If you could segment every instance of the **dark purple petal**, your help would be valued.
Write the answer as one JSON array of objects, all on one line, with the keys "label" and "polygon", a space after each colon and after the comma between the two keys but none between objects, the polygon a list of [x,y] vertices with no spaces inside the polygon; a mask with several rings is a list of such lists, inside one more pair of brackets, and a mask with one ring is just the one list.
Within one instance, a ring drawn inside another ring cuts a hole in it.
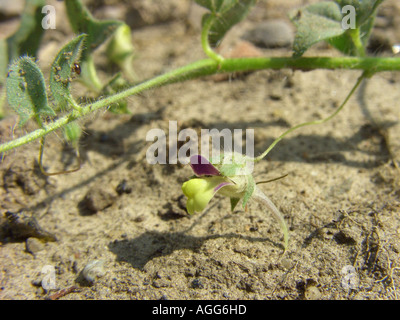
[{"label": "dark purple petal", "polygon": [[197,176],[201,176],[208,175],[215,176],[220,175],[220,172],[204,157],[200,155],[195,155],[190,158],[190,164],[194,172]]},{"label": "dark purple petal", "polygon": [[216,192],[223,187],[229,185],[233,185],[233,183],[229,182],[224,182],[218,185],[218,186],[214,188],[214,192]]}]

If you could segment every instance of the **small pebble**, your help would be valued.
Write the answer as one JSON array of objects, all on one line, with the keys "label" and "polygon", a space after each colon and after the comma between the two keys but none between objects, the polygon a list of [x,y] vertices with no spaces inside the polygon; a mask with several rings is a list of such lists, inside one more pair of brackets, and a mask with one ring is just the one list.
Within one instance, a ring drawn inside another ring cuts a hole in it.
[{"label": "small pebble", "polygon": [[308,300],[319,300],[321,297],[321,293],[317,287],[315,286],[308,286],[305,291],[305,298]]},{"label": "small pebble", "polygon": [[91,260],[85,267],[82,271],[82,275],[84,279],[91,283],[93,283],[99,278],[103,276],[104,276],[105,272],[104,267],[104,261],[100,260]]},{"label": "small pebble", "polygon": [[283,258],[281,261],[281,265],[286,269],[290,269],[293,265],[293,264],[289,259]]},{"label": "small pebble", "polygon": [[294,35],[292,29],[288,23],[283,20],[277,19],[263,22],[259,24],[253,29],[246,33],[243,38],[259,47],[268,48],[276,48],[289,47],[292,43],[294,39]]},{"label": "small pebble", "polygon": [[191,284],[191,287],[194,289],[203,289],[204,287],[204,286],[201,280],[199,279],[194,279]]},{"label": "small pebble", "polygon": [[0,13],[6,17],[12,17],[20,15],[24,8],[24,1],[22,0],[12,0],[14,1],[6,0],[0,0]]},{"label": "small pebble", "polygon": [[22,210],[18,212],[14,212],[8,211],[5,213],[6,223],[4,227],[4,232],[6,236],[15,241],[25,240],[29,238],[35,238],[40,239],[44,241],[57,241],[56,237],[42,228],[37,221],[33,213],[28,211]]},{"label": "small pebble", "polygon": [[126,194],[130,194],[132,191],[132,187],[128,184],[127,180],[123,179],[118,185],[116,188],[116,193],[117,191],[118,195]]},{"label": "small pebble", "polygon": [[26,251],[34,255],[38,252],[43,250],[44,248],[44,244],[39,240],[35,238],[31,237],[27,239],[25,245],[26,243]]},{"label": "small pebble", "polygon": [[102,187],[95,187],[89,190],[79,205],[80,209],[82,209],[84,214],[94,214],[106,208],[111,206],[114,202],[116,198],[114,194],[107,190]]}]

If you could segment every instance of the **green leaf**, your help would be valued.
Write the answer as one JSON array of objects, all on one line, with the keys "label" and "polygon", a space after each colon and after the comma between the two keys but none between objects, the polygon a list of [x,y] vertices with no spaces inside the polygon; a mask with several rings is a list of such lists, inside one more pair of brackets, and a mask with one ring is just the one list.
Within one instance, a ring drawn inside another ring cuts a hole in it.
[{"label": "green leaf", "polygon": [[8,53],[9,62],[25,54],[31,56],[36,56],[44,30],[41,24],[44,15],[41,11],[42,7],[46,5],[46,0],[26,0],[24,10],[21,17],[21,22],[17,31],[7,39]]},{"label": "green leaf", "polygon": [[243,205],[242,203],[243,208],[245,208],[247,203],[250,199],[254,192],[256,184],[252,175],[248,175],[247,178],[247,184],[245,192],[243,199]]},{"label": "green leaf", "polygon": [[367,22],[375,13],[377,8],[384,0],[335,0],[339,5],[342,8],[347,5],[350,5],[355,8],[356,16],[356,26],[358,27]]},{"label": "green leaf", "polygon": [[342,14],[338,5],[333,2],[322,2],[320,3],[312,4],[298,10],[293,11],[288,15],[297,28],[297,30],[293,46],[294,57],[299,57],[314,44],[320,41],[329,39],[340,36],[345,32],[341,24]]},{"label": "green leaf", "polygon": [[293,11],[288,15],[297,28],[296,34],[293,47],[294,57],[299,57],[315,43],[325,40],[337,49],[342,52],[349,55],[357,55],[358,51],[356,46],[352,37],[352,31],[354,37],[354,29],[344,29],[342,25],[342,19],[350,13],[345,12],[343,15],[342,10],[344,6],[349,5],[355,9],[356,26],[359,30],[361,44],[365,49],[373,26],[376,13],[376,8],[385,0],[336,0],[331,2],[322,2],[306,6],[299,10]]},{"label": "green leaf", "polygon": [[8,102],[9,104],[20,117],[19,125],[23,125],[27,120],[34,116],[39,125],[42,127],[41,116],[55,116],[53,109],[49,106],[46,91],[46,87],[43,75],[41,71],[33,59],[29,57],[22,57],[16,61],[10,66],[6,82],[6,86]]},{"label": "green leaf", "polygon": [[[357,0],[335,0],[340,6],[342,8],[347,5],[351,5],[355,8],[356,16],[356,27],[360,29],[360,41],[364,48],[367,46],[374,23],[376,14],[376,8],[385,0],[366,0],[361,2]],[[338,37],[327,40],[330,44],[340,51],[348,55],[357,56],[357,49],[353,42],[350,34],[351,30],[347,30],[344,34]]]},{"label": "green leaf", "polygon": [[224,4],[225,0],[195,0],[196,3],[208,9],[213,13],[217,13],[220,9],[223,4]]},{"label": "green leaf", "polygon": [[72,97],[70,91],[70,85],[72,77],[76,75],[75,69],[77,62],[79,64],[81,52],[83,48],[86,36],[84,34],[77,37],[64,46],[57,55],[51,67],[50,74],[50,89],[58,109],[64,110],[67,109],[72,100]]},{"label": "green leaf", "polygon": [[203,16],[202,21],[203,27],[211,18],[211,25],[209,33],[209,42],[212,47],[217,46],[228,30],[233,26],[245,18],[251,8],[256,2],[256,0],[194,0],[200,5],[210,10],[212,13],[207,13]]},{"label": "green leaf", "polygon": [[69,0],[65,2],[68,17],[71,25],[74,32],[78,34],[87,34],[87,38],[85,42],[85,47],[82,51],[81,56],[81,64],[82,72],[81,81],[93,90],[97,92],[101,91],[103,86],[97,74],[92,55],[92,52],[114,34],[117,28],[123,24],[123,22],[114,20],[101,20],[95,19],[84,5],[81,0]]},{"label": "green leaf", "polygon": [[65,2],[68,17],[72,28],[75,33],[81,34],[83,33],[88,35],[86,42],[86,47],[82,53],[82,60],[86,60],[87,56],[91,54],[94,50],[106,41],[110,37],[114,34],[115,30],[124,23],[116,20],[96,20],[80,0],[69,0]]},{"label": "green leaf", "polygon": [[[349,30],[338,37],[332,38],[327,40],[327,42],[338,50],[347,55],[357,56],[357,49],[354,43]],[[360,39],[361,43],[364,48],[367,46],[370,35],[374,22],[374,17],[370,17],[367,22],[360,26]]]}]

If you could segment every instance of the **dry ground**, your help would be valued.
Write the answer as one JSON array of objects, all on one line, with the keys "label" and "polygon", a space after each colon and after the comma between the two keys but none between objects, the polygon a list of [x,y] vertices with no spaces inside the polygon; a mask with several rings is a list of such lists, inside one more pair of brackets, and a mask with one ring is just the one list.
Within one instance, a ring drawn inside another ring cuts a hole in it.
[{"label": "dry ground", "polygon": [[[43,299],[59,290],[76,286],[76,290],[60,299],[398,299],[400,295],[400,238],[400,194],[399,173],[394,166],[393,157],[400,159],[399,103],[400,99],[400,73],[380,73],[367,81],[339,115],[328,124],[301,129],[281,141],[266,160],[256,166],[254,174],[257,181],[288,174],[286,178],[260,187],[281,210],[290,228],[290,245],[283,255],[281,230],[269,212],[252,202],[246,212],[240,209],[231,213],[228,199],[216,195],[206,212],[192,216],[187,215],[180,185],[192,174],[189,167],[177,165],[149,165],[144,155],[150,144],[144,137],[151,128],[168,129],[168,121],[177,120],[180,128],[255,129],[256,152],[260,153],[287,128],[296,124],[328,115],[341,103],[359,76],[356,71],[270,71],[266,70],[218,82],[213,78],[198,79],[155,89],[129,99],[130,116],[99,112],[80,123],[86,129],[80,148],[84,167],[77,173],[46,178],[37,169],[38,142],[10,152],[1,163],[0,206],[2,213],[25,209],[26,214],[34,215],[42,228],[58,237],[56,242],[37,243],[33,240],[17,240],[4,235],[5,218],[0,246],[0,298],[5,299]],[[142,80],[204,57],[200,44],[198,30],[182,15],[160,23],[144,21],[131,35],[137,51],[134,70]],[[300,1],[261,1],[257,10],[229,34],[224,45],[228,49],[247,30],[263,19],[285,17],[286,8],[296,7]],[[61,142],[60,134],[53,134],[46,141],[44,162],[49,171],[75,167],[74,153]],[[61,28],[46,36],[40,56],[40,64],[46,69],[56,51],[72,37],[65,22]],[[378,30],[394,42],[400,42],[399,21],[390,17],[400,17],[399,3],[388,0],[381,12],[382,17],[392,22]],[[81,270],[91,260],[103,260],[105,274],[90,285],[82,280]],[[45,265],[55,266],[57,290],[46,292],[40,287],[41,271]],[[10,116],[0,122],[2,141],[23,133],[13,129],[17,118]],[[352,290],[342,284],[347,275],[342,273],[345,266],[355,266],[356,284]],[[331,49],[323,45],[310,50],[309,55],[338,55]],[[290,55],[290,49],[259,49],[266,55]],[[96,58],[103,76],[110,70],[100,50]],[[107,16],[108,12],[118,12],[110,1],[109,7],[98,5],[97,16]],[[86,198],[94,202],[98,212],[90,215]],[[80,87],[77,83],[76,94],[80,94]],[[387,50],[378,54],[391,55]]]}]

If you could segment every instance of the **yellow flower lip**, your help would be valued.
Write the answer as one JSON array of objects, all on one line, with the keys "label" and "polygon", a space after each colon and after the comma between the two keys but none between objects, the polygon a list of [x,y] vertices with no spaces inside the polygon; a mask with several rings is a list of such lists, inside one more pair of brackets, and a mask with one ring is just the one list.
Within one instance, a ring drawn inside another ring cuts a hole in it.
[{"label": "yellow flower lip", "polygon": [[197,177],[183,183],[182,188],[184,195],[188,198],[187,203],[187,210],[189,214],[203,211],[216,193],[220,192],[221,195],[230,197],[231,203],[231,210],[233,211],[238,202],[243,198],[243,208],[251,197],[266,206],[274,215],[279,222],[284,235],[284,245],[286,250],[288,246],[288,239],[289,235],[286,223],[281,213],[268,197],[257,187],[252,175],[245,171],[245,174],[240,170],[242,163],[237,163],[232,167],[215,167],[206,159],[200,155],[195,155],[190,158],[191,166]]},{"label": "yellow flower lip", "polygon": [[183,183],[182,188],[184,195],[188,198],[187,203],[187,210],[190,215],[196,212],[202,212],[206,207],[213,197],[218,191],[221,188],[232,183],[225,178],[220,176],[214,176],[208,177],[194,178],[190,180]]}]

